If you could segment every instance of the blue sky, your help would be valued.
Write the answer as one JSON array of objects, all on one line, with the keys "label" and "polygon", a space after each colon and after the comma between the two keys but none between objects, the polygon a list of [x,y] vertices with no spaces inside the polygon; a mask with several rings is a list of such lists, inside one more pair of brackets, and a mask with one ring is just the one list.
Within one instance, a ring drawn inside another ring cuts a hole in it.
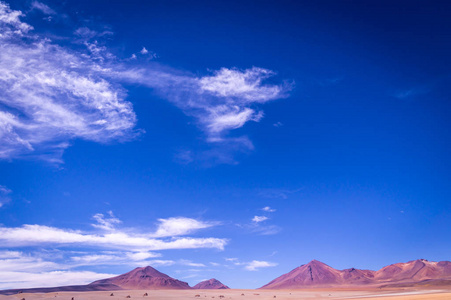
[{"label": "blue sky", "polygon": [[444,1],[341,1],[113,1],[0,1],[0,288],[9,288],[86,283],[148,265],[192,285],[213,277],[234,288],[256,288],[314,258],[339,269],[352,267],[378,269],[388,264],[416,259],[449,260],[451,247],[450,166],[450,98],[451,6]]}]

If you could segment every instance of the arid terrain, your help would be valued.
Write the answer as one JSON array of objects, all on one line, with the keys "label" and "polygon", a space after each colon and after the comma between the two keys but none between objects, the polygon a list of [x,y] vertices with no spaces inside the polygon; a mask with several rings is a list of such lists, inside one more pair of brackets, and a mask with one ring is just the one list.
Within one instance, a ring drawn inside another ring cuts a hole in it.
[{"label": "arid terrain", "polygon": [[[401,288],[397,289],[315,289],[293,290],[242,290],[236,289],[214,290],[132,290],[110,291],[80,292],[24,293],[6,296],[0,294],[0,300],[39,300],[43,299],[80,300],[106,300],[127,299],[128,295],[132,299],[229,299],[253,299],[257,300],[270,299],[361,299],[407,300],[409,299],[416,300],[447,300],[451,299],[451,289],[408,289]],[[143,296],[147,293],[148,296]]]}]

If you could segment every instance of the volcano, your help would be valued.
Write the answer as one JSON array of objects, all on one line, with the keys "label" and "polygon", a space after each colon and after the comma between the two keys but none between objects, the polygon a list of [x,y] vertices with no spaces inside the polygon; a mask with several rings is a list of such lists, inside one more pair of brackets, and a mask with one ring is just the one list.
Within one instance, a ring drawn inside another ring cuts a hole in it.
[{"label": "volcano", "polygon": [[153,268],[149,266],[145,267],[139,267],[127,273],[114,277],[95,281],[88,285],[114,285],[119,287],[123,289],[192,289],[186,282],[180,281],[160,272]]},{"label": "volcano", "polygon": [[197,284],[192,288],[194,289],[229,289],[229,287],[223,284],[219,281],[218,280],[213,278],[213,279],[203,281]]}]

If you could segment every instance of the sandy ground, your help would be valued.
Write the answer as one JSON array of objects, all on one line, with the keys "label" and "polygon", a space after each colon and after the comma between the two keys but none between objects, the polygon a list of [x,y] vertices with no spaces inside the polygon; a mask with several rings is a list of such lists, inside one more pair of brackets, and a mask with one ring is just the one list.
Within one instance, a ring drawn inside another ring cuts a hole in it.
[{"label": "sandy ground", "polygon": [[[92,300],[96,299],[103,300],[126,300],[128,295],[132,299],[160,299],[164,300],[177,299],[241,299],[255,299],[253,300],[278,299],[286,300],[293,299],[357,299],[392,300],[451,300],[451,289],[401,289],[379,290],[375,289],[369,290],[320,289],[312,290],[242,290],[232,289],[230,290],[135,290],[121,291],[77,292],[39,293],[25,293],[7,296],[0,295],[0,300],[39,300],[43,299],[66,300]],[[112,292],[115,296],[109,296]],[[148,292],[148,296],[143,295]]]}]

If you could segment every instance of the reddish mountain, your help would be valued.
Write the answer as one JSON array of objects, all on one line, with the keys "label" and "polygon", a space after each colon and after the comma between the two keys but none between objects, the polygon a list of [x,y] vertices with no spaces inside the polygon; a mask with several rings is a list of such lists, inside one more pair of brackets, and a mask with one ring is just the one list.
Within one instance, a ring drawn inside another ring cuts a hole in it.
[{"label": "reddish mountain", "polygon": [[203,281],[197,284],[192,288],[194,289],[229,289],[229,287],[223,284],[219,281],[213,278],[213,279]]},{"label": "reddish mountain", "polygon": [[292,271],[277,278],[262,287],[265,289],[281,289],[304,288],[320,286],[323,287],[364,285],[381,286],[390,286],[403,284],[414,285],[433,285],[436,283],[442,285],[448,281],[443,279],[451,279],[451,262],[447,261],[437,262],[431,262],[422,259],[404,263],[400,263],[387,266],[377,271],[353,269],[337,270],[321,262],[314,260],[293,270]]},{"label": "reddish mountain", "polygon": [[114,277],[106,279],[96,281],[90,284],[95,286],[100,285],[114,285],[119,287],[123,289],[190,289],[189,285],[185,282],[180,281],[170,277],[168,275],[164,274],[149,266],[145,267],[137,268],[127,273]]},{"label": "reddish mountain", "polygon": [[451,262],[447,261],[437,262],[432,262],[422,259],[411,261],[405,263],[399,263],[386,266],[375,273],[375,279],[381,282],[406,282],[410,281],[415,282],[430,279],[443,279],[451,276]]},{"label": "reddish mountain", "polygon": [[262,288],[273,289],[278,289],[302,287],[307,287],[319,285],[336,285],[341,283],[341,275],[340,271],[336,270],[329,266],[321,262],[314,260],[295,269],[290,272],[279,277],[262,287]]}]

